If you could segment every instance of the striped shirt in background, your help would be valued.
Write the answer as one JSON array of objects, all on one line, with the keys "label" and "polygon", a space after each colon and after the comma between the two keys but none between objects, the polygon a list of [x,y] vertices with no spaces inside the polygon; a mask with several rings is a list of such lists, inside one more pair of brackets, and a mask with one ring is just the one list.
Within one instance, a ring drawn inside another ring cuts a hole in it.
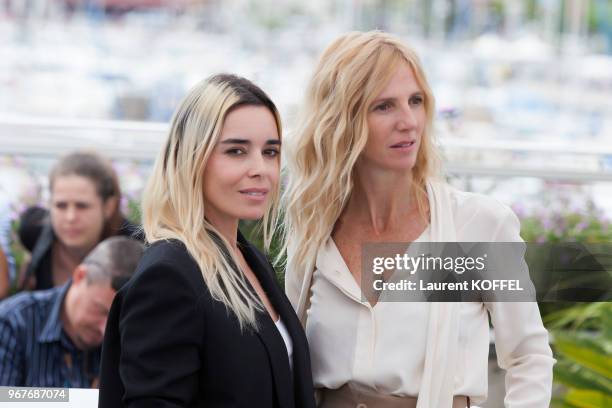
[{"label": "striped shirt in background", "polygon": [[42,291],[20,293],[0,302],[0,386],[58,387],[77,388],[90,388],[96,383],[99,371],[101,347],[87,352],[77,349],[63,329],[60,318],[63,301],[71,280],[62,286]]}]

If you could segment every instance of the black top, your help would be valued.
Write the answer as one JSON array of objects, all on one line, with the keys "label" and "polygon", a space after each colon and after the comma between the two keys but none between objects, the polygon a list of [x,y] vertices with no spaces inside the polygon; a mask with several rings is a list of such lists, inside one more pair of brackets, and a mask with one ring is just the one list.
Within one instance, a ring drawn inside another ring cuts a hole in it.
[{"label": "black top", "polygon": [[[20,216],[20,224],[18,233],[21,243],[31,254],[31,259],[28,265],[23,283],[26,283],[31,276],[35,276],[36,280],[35,290],[40,290],[52,288],[54,286],[52,272],[52,250],[53,244],[57,238],[54,232],[49,219],[49,214],[48,210],[38,207],[30,207]],[[126,220],[125,219],[116,235],[124,236],[136,239],[140,241],[144,241],[144,236],[142,232],[138,227]]]},{"label": "black top", "polygon": [[293,373],[291,373],[286,347],[281,335],[266,310],[257,314],[259,330],[241,329],[235,316],[221,303],[213,299],[204,282],[200,269],[179,240],[158,241],[145,251],[134,276],[118,293],[111,308],[105,334],[100,378],[99,407],[107,408],[128,407],[156,407],[160,408],[181,407],[315,407],[308,346],[304,332],[288,300],[274,278],[274,272],[266,257],[239,234],[238,240],[241,251],[285,325],[293,343]]}]

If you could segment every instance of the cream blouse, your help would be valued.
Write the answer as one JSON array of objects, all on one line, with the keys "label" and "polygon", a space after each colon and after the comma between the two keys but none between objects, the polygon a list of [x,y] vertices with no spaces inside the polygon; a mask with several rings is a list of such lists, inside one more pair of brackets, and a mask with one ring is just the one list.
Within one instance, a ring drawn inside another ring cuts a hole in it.
[{"label": "cream blouse", "polygon": [[[505,407],[540,408],[549,406],[554,360],[536,303],[524,302],[453,303],[379,302],[373,307],[367,302],[362,302],[360,289],[347,267],[333,241],[330,237],[318,254],[314,271],[300,278],[294,271],[287,271],[287,292],[305,326],[310,349],[315,387],[337,388],[349,382],[386,394],[419,397],[419,407],[449,407],[453,395],[467,395],[475,405],[486,400],[489,344],[489,315],[493,324],[498,362],[506,372],[506,390]],[[431,223],[421,241],[496,242],[515,242],[520,240],[520,223],[508,207],[486,196],[462,192],[441,184],[429,184],[428,189],[431,211]]]},{"label": "cream blouse", "polygon": [[[367,389],[397,396],[418,396],[424,361],[429,308],[426,302],[389,302],[379,301],[373,308],[368,301],[362,301],[360,288],[346,266],[337,270],[315,270],[312,280],[310,307],[307,311],[306,332],[310,344],[314,387],[336,389],[349,382]],[[329,256],[338,257],[338,263],[344,263],[333,239],[329,240],[324,250],[329,252]],[[430,232],[428,227],[416,241],[427,241]],[[330,343],[337,344],[334,348],[327,347]]]}]

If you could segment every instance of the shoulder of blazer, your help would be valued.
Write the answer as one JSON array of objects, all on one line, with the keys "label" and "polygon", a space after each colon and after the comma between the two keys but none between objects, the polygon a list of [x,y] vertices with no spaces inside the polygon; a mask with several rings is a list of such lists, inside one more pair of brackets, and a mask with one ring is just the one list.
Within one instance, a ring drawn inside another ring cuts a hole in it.
[{"label": "shoulder of blazer", "polygon": [[153,276],[157,279],[165,280],[159,273],[160,270],[172,275],[173,279],[179,279],[183,281],[187,281],[195,294],[200,295],[205,287],[203,278],[200,269],[195,261],[188,252],[183,243],[177,240],[159,240],[147,247],[141,259],[133,276],[126,285],[126,291],[140,280]]},{"label": "shoulder of blazer", "polygon": [[174,239],[168,240],[160,240],[151,244],[146,248],[139,264],[144,266],[155,263],[164,263],[175,264],[176,262],[189,263],[189,262],[196,266],[197,266],[196,262],[191,256],[182,242]]}]

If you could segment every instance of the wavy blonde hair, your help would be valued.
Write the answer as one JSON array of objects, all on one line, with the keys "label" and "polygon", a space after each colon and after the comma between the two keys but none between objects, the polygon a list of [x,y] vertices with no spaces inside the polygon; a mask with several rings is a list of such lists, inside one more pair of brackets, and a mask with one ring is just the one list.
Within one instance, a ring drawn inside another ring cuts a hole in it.
[{"label": "wavy blonde hair", "polygon": [[412,170],[415,195],[419,213],[426,218],[428,210],[426,180],[437,172],[437,155],[432,135],[434,109],[434,98],[421,64],[415,52],[393,35],[377,31],[365,32],[350,32],[336,39],[322,54],[308,87],[300,120],[295,135],[289,140],[287,166],[287,183],[283,199],[283,206],[286,212],[284,229],[288,251],[287,272],[295,271],[301,274],[314,268],[317,253],[331,234],[335,224],[349,200],[354,184],[354,167],[368,140],[367,112],[369,107],[391,78],[400,63],[405,62],[411,66],[417,81],[423,92],[426,115],[426,122],[416,163]]},{"label": "wavy blonde hair", "polygon": [[[279,113],[270,98],[259,88],[248,80],[233,75],[219,74],[206,79],[193,88],[179,105],[171,121],[171,128],[165,145],[158,156],[144,192],[142,204],[143,216],[143,226],[147,241],[151,243],[161,240],[175,239],[181,241],[200,268],[205,283],[212,297],[221,302],[237,317],[241,328],[250,327],[257,329],[256,312],[264,309],[258,297],[250,288],[239,268],[237,259],[230,249],[230,244],[206,218],[206,209],[203,187],[204,170],[211,154],[220,137],[225,119],[232,110],[245,105],[265,106],[273,114],[280,138],[282,128]],[[263,220],[264,245],[268,248],[277,222],[279,192],[278,187],[271,198]]]}]

